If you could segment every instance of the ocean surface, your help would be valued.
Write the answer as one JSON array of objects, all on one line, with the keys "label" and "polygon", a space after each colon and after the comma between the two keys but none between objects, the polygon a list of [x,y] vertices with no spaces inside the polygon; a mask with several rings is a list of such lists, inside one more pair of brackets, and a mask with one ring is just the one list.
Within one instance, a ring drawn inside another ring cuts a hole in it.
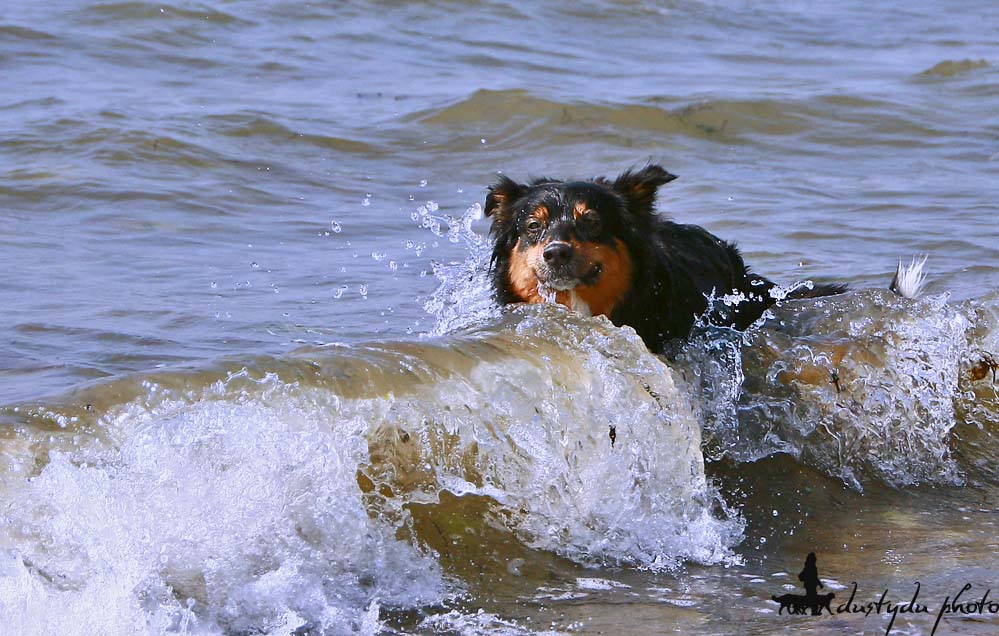
[{"label": "ocean surface", "polygon": [[[999,582],[999,75],[999,5],[994,2],[529,2],[95,2],[57,0],[0,7],[0,635],[298,635],[885,634],[891,613],[851,611],[852,602],[920,600],[930,612],[897,614],[890,634],[929,634],[945,599],[978,600]],[[496,308],[487,281],[489,238],[480,205],[496,176],[607,177],[651,160],[680,176],[659,192],[659,211],[738,243],[752,269],[786,285],[808,280],[852,285],[845,296],[786,303],[744,333],[706,328],[670,359],[650,354],[632,331],[549,306]],[[789,617],[770,597],[804,591],[796,575],[814,551],[833,615]],[[925,255],[928,281],[920,299],[901,299],[886,290],[898,261]],[[978,613],[947,612],[936,634],[996,634],[999,616],[986,602]]]}]

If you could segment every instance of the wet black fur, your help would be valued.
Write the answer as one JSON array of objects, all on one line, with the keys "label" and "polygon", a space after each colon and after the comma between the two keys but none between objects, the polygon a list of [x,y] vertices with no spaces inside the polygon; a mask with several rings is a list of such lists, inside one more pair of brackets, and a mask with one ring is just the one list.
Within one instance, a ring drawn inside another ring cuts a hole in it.
[{"label": "wet black fur", "polygon": [[[496,299],[502,304],[518,302],[507,279],[511,251],[522,237],[524,247],[536,238],[546,242],[551,236],[529,237],[525,224],[537,204],[545,202],[549,210],[548,232],[563,238],[572,234],[582,241],[612,243],[614,238],[620,239],[628,249],[635,270],[627,294],[610,317],[616,325],[631,325],[652,351],[661,352],[672,339],[688,339],[696,318],[706,312],[708,294],[718,297],[731,292],[741,292],[751,299],[736,306],[716,308],[708,317],[712,324],[746,329],[776,302],[768,293],[775,283],[748,270],[737,248],[696,225],[678,224],[657,215],[653,207],[657,188],[676,178],[657,165],[650,165],[638,171],[627,171],[612,182],[604,178],[570,182],[542,178],[523,185],[503,176],[491,187],[485,203],[485,214],[493,219],[492,234],[495,240],[491,264]],[[572,223],[572,200],[585,195],[603,221],[600,233],[589,237]],[[809,290],[804,288],[792,294],[794,298],[821,296],[845,292],[845,285],[821,285]]]}]

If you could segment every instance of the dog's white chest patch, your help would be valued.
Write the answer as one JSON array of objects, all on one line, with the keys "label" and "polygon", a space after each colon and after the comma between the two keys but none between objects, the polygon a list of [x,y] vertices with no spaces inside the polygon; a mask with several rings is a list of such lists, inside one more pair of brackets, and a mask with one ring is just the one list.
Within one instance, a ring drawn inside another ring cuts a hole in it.
[{"label": "dog's white chest patch", "polygon": [[591,317],[592,315],[589,305],[579,297],[575,291],[570,291],[570,308],[574,311],[585,317]]}]

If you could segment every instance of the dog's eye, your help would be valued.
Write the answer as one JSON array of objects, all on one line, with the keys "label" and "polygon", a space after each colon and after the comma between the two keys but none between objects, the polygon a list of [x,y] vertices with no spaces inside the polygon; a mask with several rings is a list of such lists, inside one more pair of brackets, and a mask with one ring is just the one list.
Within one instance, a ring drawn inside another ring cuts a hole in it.
[{"label": "dog's eye", "polygon": [[537,219],[532,219],[527,222],[526,228],[529,232],[534,233],[540,232],[542,228],[542,223]]},{"label": "dog's eye", "polygon": [[601,231],[602,225],[601,219],[596,212],[590,211],[579,218],[579,223],[585,231],[591,234],[597,234]]}]

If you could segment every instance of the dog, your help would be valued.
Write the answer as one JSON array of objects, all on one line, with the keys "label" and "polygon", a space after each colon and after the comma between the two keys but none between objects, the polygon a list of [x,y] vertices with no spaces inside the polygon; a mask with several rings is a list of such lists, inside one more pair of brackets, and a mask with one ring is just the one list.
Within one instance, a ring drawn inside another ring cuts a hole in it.
[{"label": "dog", "polygon": [[778,614],[782,614],[785,609],[789,610],[789,614],[805,614],[806,609],[812,608],[812,615],[821,615],[822,609],[826,609],[832,615],[831,603],[835,593],[826,593],[828,594],[816,595],[812,600],[803,595],[787,594],[779,596],[772,596],[772,600],[780,604]]},{"label": "dog", "polygon": [[[632,326],[650,350],[661,354],[669,341],[688,339],[696,320],[703,317],[712,325],[747,328],[781,298],[819,297],[846,292],[846,285],[828,284],[799,288],[783,296],[772,281],[749,270],[735,245],[720,239],[700,226],[675,223],[659,216],[654,209],[657,188],[677,178],[658,165],[650,164],[639,170],[628,170],[612,181],[602,177],[583,181],[569,181],[541,178],[524,185],[502,175],[489,189],[483,214],[492,220],[491,233],[495,241],[491,261],[493,288],[499,304],[556,302],[587,316],[605,315],[617,326]],[[903,286],[911,281],[904,278],[897,283]]]}]

